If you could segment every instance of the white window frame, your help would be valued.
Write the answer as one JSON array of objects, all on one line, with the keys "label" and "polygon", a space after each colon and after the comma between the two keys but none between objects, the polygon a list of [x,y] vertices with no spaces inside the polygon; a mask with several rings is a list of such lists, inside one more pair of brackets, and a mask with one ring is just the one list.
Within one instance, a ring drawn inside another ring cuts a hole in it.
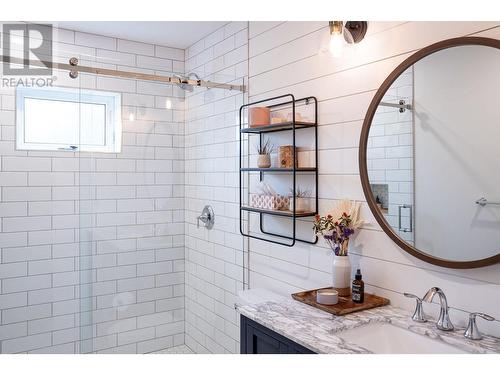
[{"label": "white window frame", "polygon": [[[74,88],[54,87],[18,87],[16,90],[16,149],[21,150],[72,151],[97,152],[116,153],[121,152],[122,124],[121,121],[121,93]],[[24,111],[26,98],[81,103],[105,105],[105,140],[104,145],[90,145],[86,144],[66,145],[55,143],[32,143],[25,141],[25,120]]]}]

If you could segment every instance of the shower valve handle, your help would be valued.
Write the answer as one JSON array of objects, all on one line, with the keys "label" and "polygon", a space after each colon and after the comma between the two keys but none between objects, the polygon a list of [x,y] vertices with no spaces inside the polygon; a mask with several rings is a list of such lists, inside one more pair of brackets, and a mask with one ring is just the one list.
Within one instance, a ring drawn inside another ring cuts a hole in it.
[{"label": "shower valve handle", "polygon": [[203,208],[201,215],[200,214],[197,218],[197,228],[201,227],[200,226],[200,221],[202,221],[204,225],[203,226],[208,229],[212,229],[212,228],[214,224],[215,217],[214,212],[211,206],[207,205]]}]

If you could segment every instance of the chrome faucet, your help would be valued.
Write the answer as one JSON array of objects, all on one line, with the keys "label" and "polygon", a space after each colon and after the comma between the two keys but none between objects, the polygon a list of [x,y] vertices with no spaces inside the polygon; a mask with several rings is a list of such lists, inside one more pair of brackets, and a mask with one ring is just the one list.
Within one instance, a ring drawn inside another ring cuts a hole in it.
[{"label": "chrome faucet", "polygon": [[422,300],[426,302],[432,302],[435,295],[438,294],[440,301],[440,312],[439,317],[436,323],[436,327],[440,330],[447,331],[453,331],[454,327],[450,319],[448,310],[448,306],[446,297],[444,293],[440,288],[436,287],[432,287],[425,295]]}]

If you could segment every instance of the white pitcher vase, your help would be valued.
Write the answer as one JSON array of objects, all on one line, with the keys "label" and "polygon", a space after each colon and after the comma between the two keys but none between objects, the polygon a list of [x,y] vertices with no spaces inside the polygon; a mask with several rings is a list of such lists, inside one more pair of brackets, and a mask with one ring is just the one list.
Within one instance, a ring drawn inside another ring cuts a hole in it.
[{"label": "white pitcher vase", "polygon": [[337,290],[340,296],[350,296],[351,272],[351,265],[350,260],[348,255],[342,256],[333,255],[333,267],[332,271],[333,281],[333,288]]}]

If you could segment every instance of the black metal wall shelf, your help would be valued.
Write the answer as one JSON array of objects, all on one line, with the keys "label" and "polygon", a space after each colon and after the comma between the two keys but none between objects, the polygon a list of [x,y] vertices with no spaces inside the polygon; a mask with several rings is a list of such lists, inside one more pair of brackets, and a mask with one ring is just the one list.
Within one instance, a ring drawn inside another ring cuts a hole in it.
[{"label": "black metal wall shelf", "polygon": [[[247,127],[239,129],[241,133],[250,133],[254,134],[274,132],[278,131],[293,130],[295,127],[295,130],[299,129],[310,128],[316,126],[316,123],[306,122],[284,122],[282,123],[265,125],[253,128]],[[296,100],[298,101],[302,99]]]},{"label": "black metal wall shelf", "polygon": [[[272,168],[255,168],[251,167],[249,168],[241,168],[242,173],[243,172],[257,172],[278,173],[293,173],[295,169],[291,168],[278,168],[280,167]],[[302,168],[296,168],[295,171],[297,173],[317,172],[315,167],[304,167]]]},{"label": "black metal wall shelf", "polygon": [[[297,238],[297,220],[315,216],[318,209],[318,141],[317,117],[318,107],[317,99],[313,96],[297,99],[291,94],[287,94],[242,105],[239,112],[240,133],[239,172],[239,204],[240,232],[243,236],[292,247],[298,241],[310,244],[317,244],[317,238],[310,240]],[[245,173],[258,172],[260,181],[264,181],[264,175],[273,173],[292,176],[292,191],[294,201],[296,196],[298,174],[313,174],[314,178],[315,201],[314,210],[303,212],[296,211],[296,200],[293,205],[293,210],[272,210],[262,209],[243,204],[243,187],[242,178]],[[296,151],[296,131],[302,129],[312,129],[314,133],[314,145],[315,163],[314,167],[298,167],[297,154],[293,153],[293,168],[267,168],[243,167],[243,157],[248,156],[243,154],[243,142],[247,136],[258,135],[261,146],[266,133],[281,132],[291,132],[292,146]],[[283,107],[292,109],[292,121],[255,127],[248,127],[247,123],[243,123],[243,111],[247,108],[258,104],[262,106],[266,103],[273,103],[266,106],[272,111]],[[292,220],[292,233],[288,235],[278,234],[264,228],[264,216],[279,217]],[[269,236],[289,241],[278,241],[267,237],[263,237],[243,232],[243,212],[250,213],[259,213],[259,224],[260,232]],[[297,102],[301,106],[313,105],[314,121],[295,121]]]},{"label": "black metal wall shelf", "polygon": [[274,210],[262,209],[254,207],[248,206],[241,206],[241,209],[245,211],[255,212],[265,214],[288,217],[309,217],[313,216],[317,213],[312,211],[300,212],[295,212],[295,215],[292,211],[286,210]]}]

